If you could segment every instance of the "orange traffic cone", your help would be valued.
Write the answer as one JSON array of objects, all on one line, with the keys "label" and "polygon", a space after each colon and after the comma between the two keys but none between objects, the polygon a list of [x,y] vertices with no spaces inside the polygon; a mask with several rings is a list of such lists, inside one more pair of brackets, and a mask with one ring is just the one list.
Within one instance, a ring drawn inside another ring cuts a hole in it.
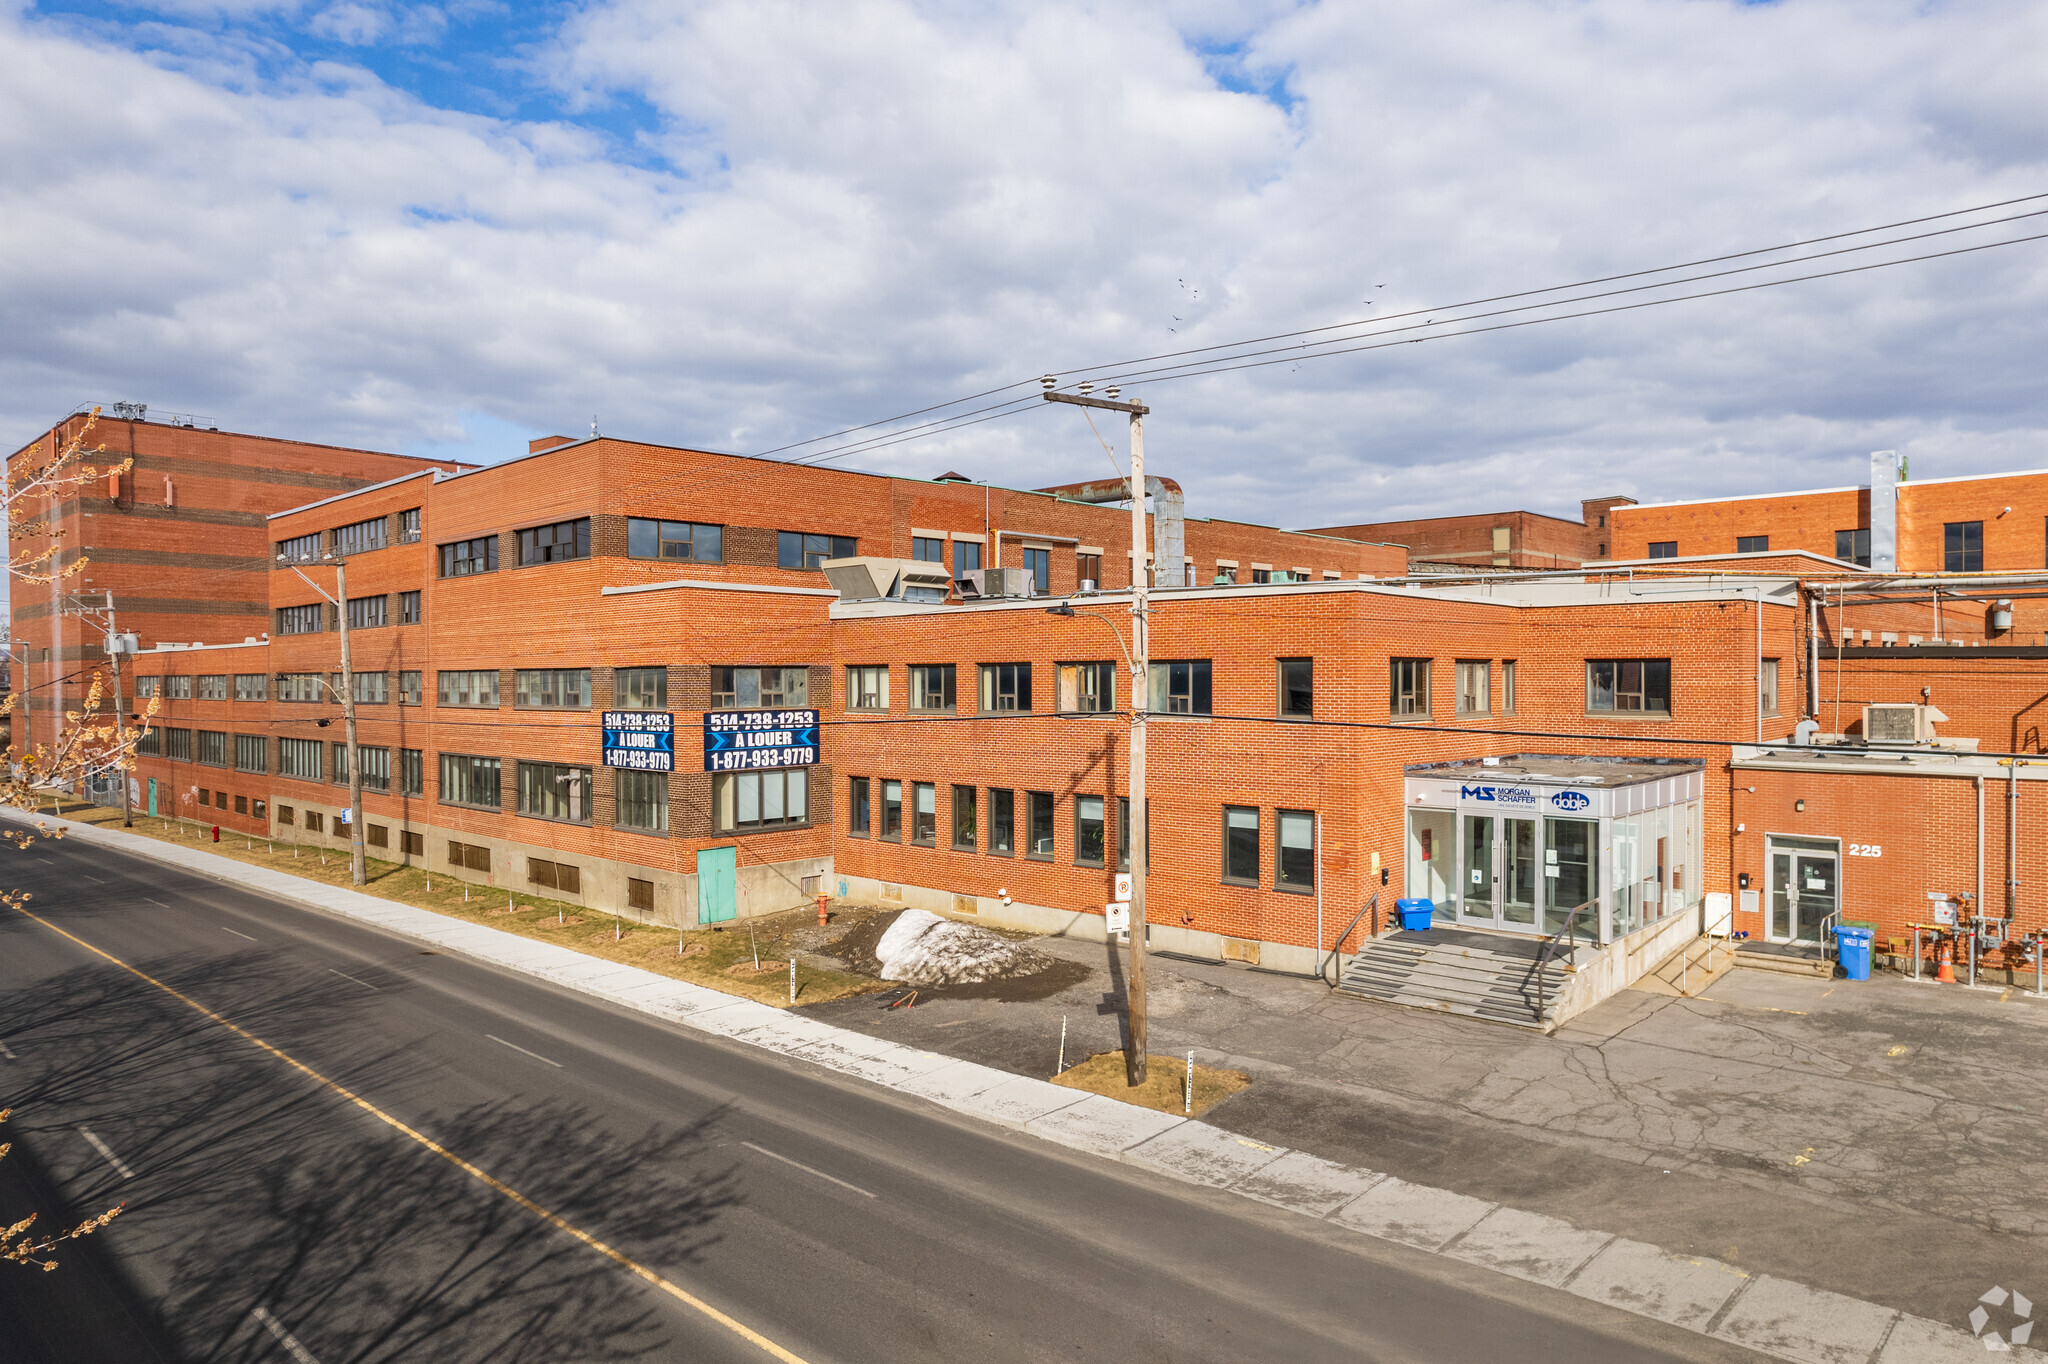
[{"label": "orange traffic cone", "polygon": [[1953,945],[1951,940],[1944,938],[1936,945],[1936,955],[1937,969],[1934,979],[1939,983],[1957,983],[1953,968]]}]

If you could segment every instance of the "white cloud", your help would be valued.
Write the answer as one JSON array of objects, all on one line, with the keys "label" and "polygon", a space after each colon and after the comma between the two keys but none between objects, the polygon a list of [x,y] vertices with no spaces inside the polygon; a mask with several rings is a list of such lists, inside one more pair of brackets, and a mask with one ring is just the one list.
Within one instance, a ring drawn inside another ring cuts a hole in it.
[{"label": "white cloud", "polygon": [[[590,118],[622,98],[654,110],[635,165],[578,122],[518,123],[437,111],[356,68],[305,64],[265,81],[240,56],[149,58],[19,14],[0,19],[0,56],[16,76],[0,94],[0,276],[13,323],[0,347],[6,413],[24,436],[82,397],[134,398],[280,434],[412,449],[464,441],[464,429],[581,430],[593,411],[613,433],[751,451],[1057,368],[1613,273],[2048,190],[2048,116],[2036,94],[2048,33],[2041,6],[1830,1],[1757,7],[1641,0],[1308,7],[707,3],[686,8],[618,1],[584,9],[529,68]],[[1923,474],[2048,464],[2048,403],[2039,386],[2048,242],[1972,257],[1630,314],[1152,387],[1151,458],[1190,487],[1194,511],[1297,524],[1522,505],[1561,511],[1598,492],[1672,496],[1853,481],[1870,448],[1906,448]],[[1102,450],[1070,414],[1037,413],[853,460],[922,475],[948,468],[1027,486],[1104,473]],[[1211,69],[1288,101],[1219,89]]]}]

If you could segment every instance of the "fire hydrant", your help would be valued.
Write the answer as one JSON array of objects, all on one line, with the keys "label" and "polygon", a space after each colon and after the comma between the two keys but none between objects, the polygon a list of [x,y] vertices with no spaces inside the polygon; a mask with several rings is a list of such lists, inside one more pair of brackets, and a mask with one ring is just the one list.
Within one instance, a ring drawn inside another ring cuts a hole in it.
[{"label": "fire hydrant", "polygon": [[216,843],[220,842],[220,828],[217,824],[212,827],[212,841]]},{"label": "fire hydrant", "polygon": [[826,893],[819,893],[816,897],[818,916],[818,922],[820,926],[827,926],[828,922],[827,906],[830,898]]}]

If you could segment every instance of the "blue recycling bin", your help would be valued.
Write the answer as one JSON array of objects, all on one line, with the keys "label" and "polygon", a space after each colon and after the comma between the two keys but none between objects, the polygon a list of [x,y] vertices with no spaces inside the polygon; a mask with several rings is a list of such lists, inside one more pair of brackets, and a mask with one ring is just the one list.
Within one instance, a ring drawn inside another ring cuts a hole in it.
[{"label": "blue recycling bin", "polygon": [[1428,898],[1404,898],[1396,900],[1396,909],[1401,929],[1405,931],[1424,931],[1432,926],[1434,903]]},{"label": "blue recycling bin", "polygon": [[1873,930],[1860,927],[1843,926],[1835,930],[1839,959],[1847,978],[1853,981],[1867,981],[1871,974]]}]

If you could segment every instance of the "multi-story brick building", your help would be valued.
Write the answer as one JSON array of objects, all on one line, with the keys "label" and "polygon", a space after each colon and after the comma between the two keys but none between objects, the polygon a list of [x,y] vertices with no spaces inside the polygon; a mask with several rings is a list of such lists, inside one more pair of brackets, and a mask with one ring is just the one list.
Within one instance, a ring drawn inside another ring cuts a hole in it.
[{"label": "multi-story brick building", "polygon": [[1555,570],[1577,568],[1583,563],[1611,558],[1610,515],[1634,501],[1621,495],[1584,499],[1580,522],[1526,511],[1457,515],[1321,528],[1317,533],[1405,546],[1415,572],[1437,572],[1479,569]]}]

